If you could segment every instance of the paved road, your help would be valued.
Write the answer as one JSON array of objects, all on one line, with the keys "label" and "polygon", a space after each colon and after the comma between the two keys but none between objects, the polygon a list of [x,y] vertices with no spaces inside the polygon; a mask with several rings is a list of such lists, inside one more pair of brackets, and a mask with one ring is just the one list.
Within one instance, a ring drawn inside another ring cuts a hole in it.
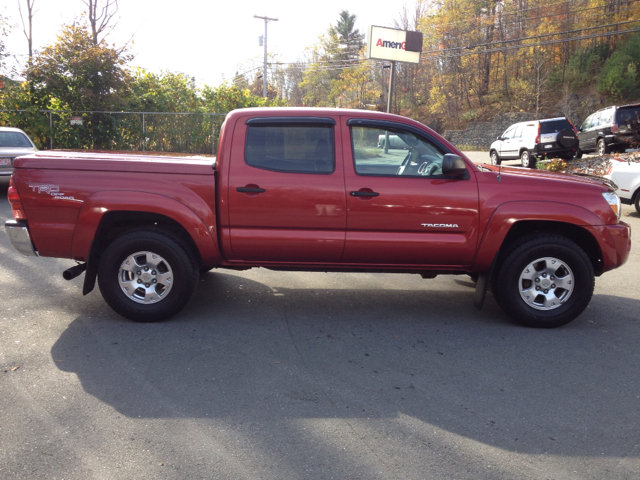
[{"label": "paved road", "polygon": [[[134,324],[110,312],[97,291],[82,298],[80,278],[67,283],[60,275],[71,261],[19,257],[0,233],[2,309],[0,315],[0,478],[7,479],[470,479],[640,479],[640,290],[640,217],[625,206],[624,217],[634,226],[634,246],[629,264],[598,279],[594,299],[582,317],[558,330],[537,330],[514,326],[489,297],[483,312],[472,308],[473,286],[465,276],[423,280],[416,275],[278,273],[260,269],[243,272],[221,272],[205,274],[193,302],[176,318],[161,324]],[[10,217],[5,184],[0,190],[0,217]]]}]

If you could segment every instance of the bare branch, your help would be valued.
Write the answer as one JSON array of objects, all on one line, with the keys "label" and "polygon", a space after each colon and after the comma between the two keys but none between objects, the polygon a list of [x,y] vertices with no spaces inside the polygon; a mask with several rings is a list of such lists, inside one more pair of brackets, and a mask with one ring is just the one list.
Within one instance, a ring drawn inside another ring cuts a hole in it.
[{"label": "bare branch", "polygon": [[27,23],[25,23],[25,19],[22,12],[21,1],[22,0],[18,0],[19,13],[22,23],[23,28],[23,32],[28,42],[29,65],[31,63],[33,56],[33,34],[32,29],[33,17],[35,13],[34,8],[35,0],[25,0],[27,12]]},{"label": "bare branch", "polygon": [[105,32],[105,38],[108,34],[117,24],[109,25],[118,11],[118,0],[104,0],[103,6],[99,7],[100,0],[82,0],[88,10],[88,16],[93,38],[93,43],[97,45],[99,42],[98,38],[101,33]]}]

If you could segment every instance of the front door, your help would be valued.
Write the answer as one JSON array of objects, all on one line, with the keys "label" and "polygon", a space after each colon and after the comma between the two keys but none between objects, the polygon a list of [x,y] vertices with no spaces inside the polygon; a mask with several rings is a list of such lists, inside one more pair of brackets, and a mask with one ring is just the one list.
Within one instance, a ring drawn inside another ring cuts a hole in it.
[{"label": "front door", "polygon": [[516,149],[513,138],[515,133],[515,126],[512,126],[504,132],[499,143],[499,148],[500,150],[499,155],[501,159],[511,159],[517,157]]},{"label": "front door", "polygon": [[[442,174],[442,161],[447,148],[420,130],[393,123],[383,125],[363,120],[348,120],[351,138],[343,139],[347,201],[347,236],[343,262],[350,264],[371,264],[407,266],[460,266],[470,264],[474,258],[478,239],[478,189],[474,173],[471,169],[466,179],[455,179]],[[378,138],[388,132],[403,140],[406,149],[377,149]]]},{"label": "front door", "polygon": [[336,131],[333,119],[298,117],[264,117],[236,123],[229,167],[228,209],[230,245],[232,253],[231,260],[253,262],[335,263],[340,261],[344,249],[346,216],[343,169],[340,152],[340,132]]}]

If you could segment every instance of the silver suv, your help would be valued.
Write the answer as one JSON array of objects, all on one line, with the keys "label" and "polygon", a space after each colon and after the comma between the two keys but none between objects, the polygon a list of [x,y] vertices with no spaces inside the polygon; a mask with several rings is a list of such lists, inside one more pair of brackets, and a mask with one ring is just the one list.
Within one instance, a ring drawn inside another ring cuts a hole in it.
[{"label": "silver suv", "polygon": [[491,164],[500,165],[503,160],[520,159],[523,167],[536,168],[536,159],[555,158],[572,159],[576,152],[578,144],[575,128],[567,118],[563,117],[516,123],[511,126],[491,144],[490,151]]}]

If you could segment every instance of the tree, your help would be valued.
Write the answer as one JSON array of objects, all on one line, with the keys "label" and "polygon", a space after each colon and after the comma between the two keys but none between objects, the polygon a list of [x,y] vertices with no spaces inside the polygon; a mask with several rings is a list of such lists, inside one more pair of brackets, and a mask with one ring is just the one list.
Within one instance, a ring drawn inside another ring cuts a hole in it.
[{"label": "tree", "polygon": [[99,7],[100,0],[82,0],[88,10],[88,20],[91,28],[92,38],[94,45],[99,44],[99,35],[106,31],[105,36],[116,26],[110,24],[118,10],[118,0],[104,0],[103,6]]},{"label": "tree", "polygon": [[364,35],[355,28],[356,15],[344,10],[340,12],[336,26],[330,25],[326,34],[319,37],[316,43],[307,49],[308,64],[299,87],[303,94],[304,104],[312,106],[349,107],[362,108],[378,94],[369,67],[362,65],[361,50],[363,46]]},{"label": "tree", "polygon": [[2,38],[3,37],[7,36],[10,29],[10,24],[8,19],[1,14],[0,15],[0,74],[4,69],[4,59],[7,55],[6,52],[6,48],[4,42]]},{"label": "tree", "polygon": [[339,14],[339,18],[335,26],[331,26],[329,32],[330,36],[337,44],[340,52],[335,56],[344,59],[358,59],[360,51],[364,44],[365,34],[359,32],[355,27],[355,22],[357,17],[355,14],[351,14],[346,10],[342,10]]},{"label": "tree", "polygon": [[23,28],[23,32],[27,40],[28,44],[28,68],[30,68],[32,64],[33,58],[33,17],[35,13],[34,8],[35,0],[25,0],[26,12],[26,23],[23,15],[20,0],[18,0],[19,11],[22,23]]},{"label": "tree", "polygon": [[92,34],[87,27],[75,25],[64,26],[55,44],[45,48],[35,60],[30,75],[36,95],[48,101],[49,109],[93,111],[89,129],[92,136],[88,142],[95,148],[107,147],[110,129],[108,121],[102,121],[98,111],[111,110],[119,110],[127,105],[127,95],[129,90],[130,78],[125,67],[132,57],[127,52],[108,45],[103,41],[97,44],[93,42]]}]

